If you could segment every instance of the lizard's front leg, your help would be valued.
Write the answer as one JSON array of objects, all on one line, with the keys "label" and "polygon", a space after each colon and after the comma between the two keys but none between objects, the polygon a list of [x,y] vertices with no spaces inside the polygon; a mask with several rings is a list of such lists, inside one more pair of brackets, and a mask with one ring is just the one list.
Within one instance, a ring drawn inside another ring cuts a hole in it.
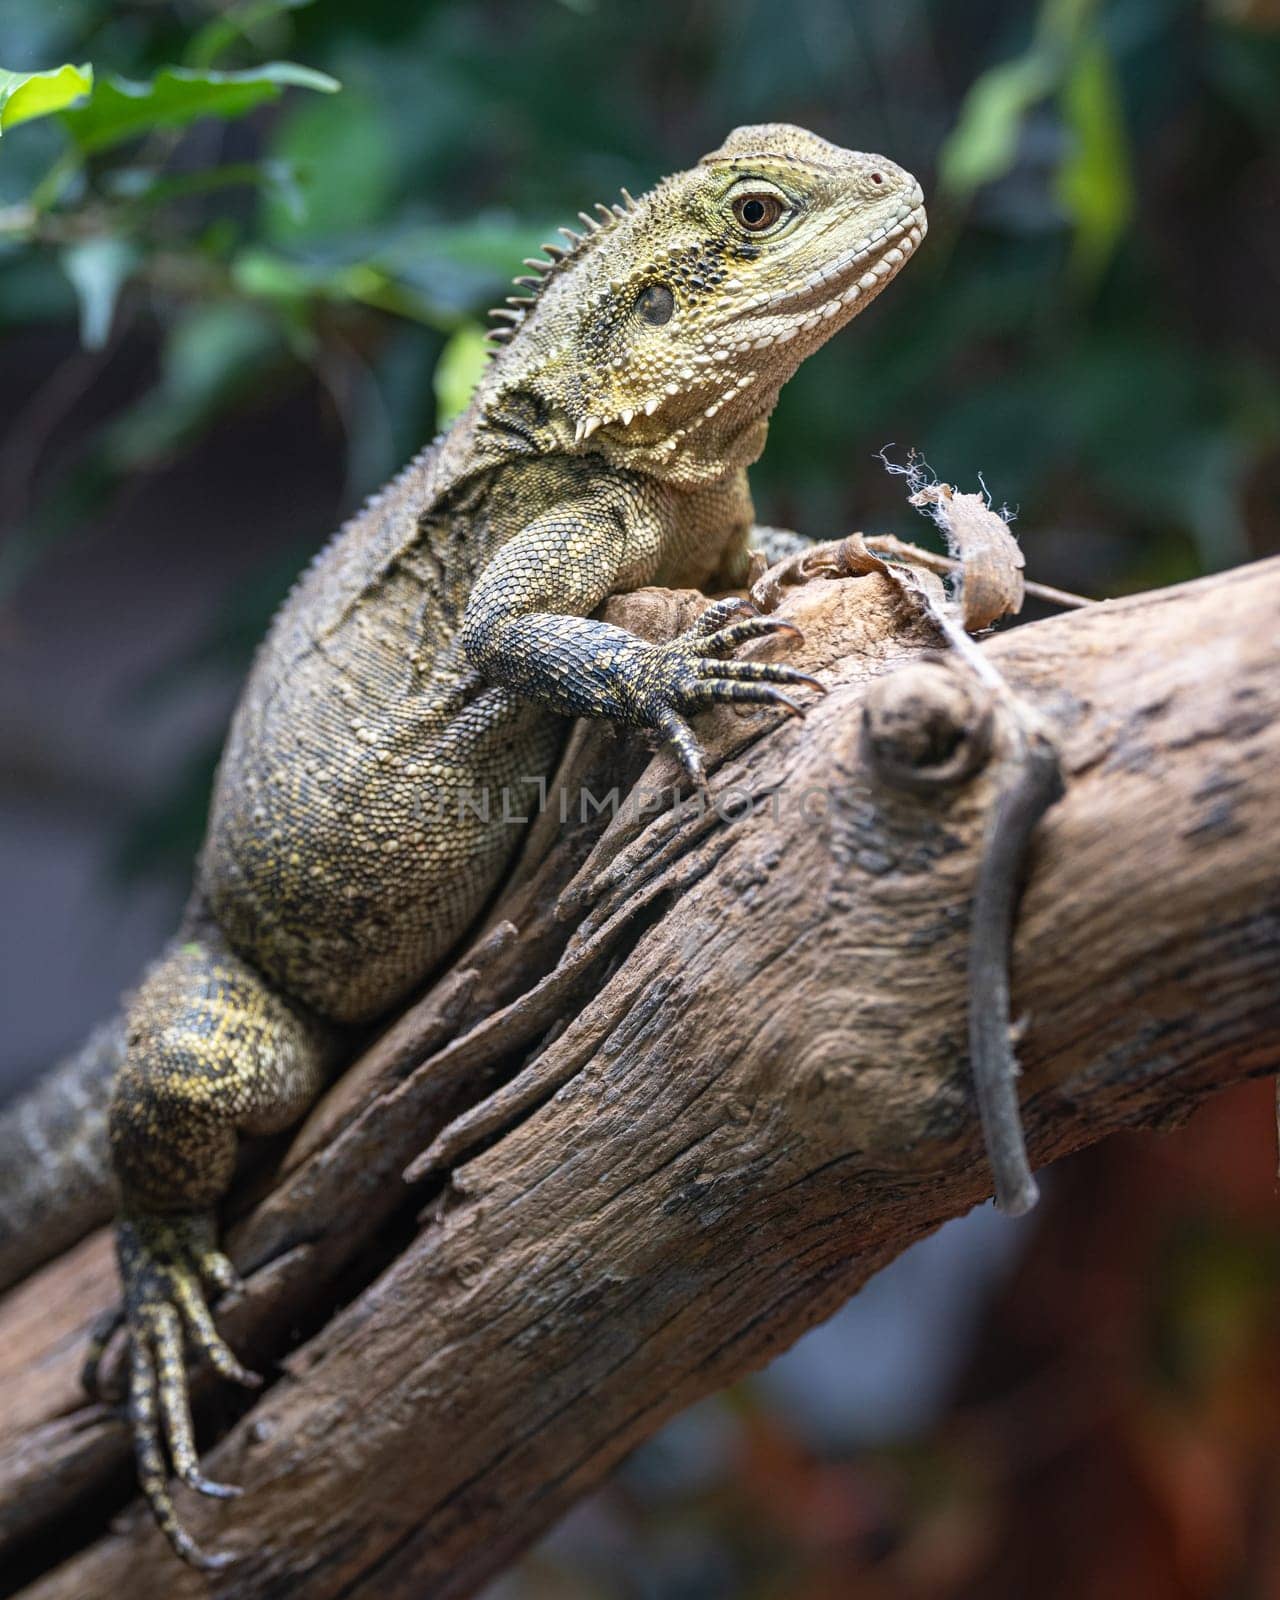
[{"label": "lizard's front leg", "polygon": [[[214,1327],[207,1296],[238,1284],[232,1264],[217,1247],[214,1208],[231,1181],[239,1134],[272,1132],[293,1122],[322,1086],[326,1045],[321,1033],[268,987],[258,974],[223,947],[215,935],[191,939],[179,947],[149,975],[129,1011],[127,1052],[115,1083],[109,1123],[112,1158],[122,1200],[116,1239],[129,1344],[128,1410],[141,1486],[161,1528],[179,1555],[196,1566],[215,1568],[230,1558],[204,1553],[181,1525],[170,1497],[166,1454],[178,1478],[202,1493],[223,1498],[240,1492],[200,1475],[194,1441],[184,1347],[200,1352],[221,1376],[252,1386],[261,1381],[243,1368]],[[86,1386],[95,1390],[100,1340],[86,1367]]]},{"label": "lizard's front leg", "polygon": [[661,537],[644,523],[644,511],[616,496],[572,501],[534,520],[503,546],[478,579],[464,617],[462,636],[467,655],[486,678],[567,715],[596,717],[654,730],[673,743],[686,773],[695,781],[703,780],[702,756],[686,716],[699,709],[722,703],[778,704],[801,711],[780,686],[824,687],[816,680],[786,665],[727,659],[736,646],[753,637],[794,629],[779,619],[752,615],[730,620],[751,607],[738,599],[714,603],[694,627],[668,643],[659,646],[587,616],[626,580],[634,584],[647,576],[635,557],[635,544],[648,542],[657,557]]}]

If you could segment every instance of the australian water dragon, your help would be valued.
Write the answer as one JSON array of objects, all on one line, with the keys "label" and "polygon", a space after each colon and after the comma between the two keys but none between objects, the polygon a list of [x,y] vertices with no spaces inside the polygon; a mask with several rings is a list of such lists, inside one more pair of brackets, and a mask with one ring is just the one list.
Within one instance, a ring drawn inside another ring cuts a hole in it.
[{"label": "australian water dragon", "polygon": [[821,687],[786,665],[733,659],[736,646],[780,626],[732,601],[714,604],[690,633],[659,647],[592,618],[609,594],[652,583],[721,590],[743,585],[754,533],[746,469],[760,455],[780,388],[806,356],[877,296],[921,242],[927,224],[918,183],[883,157],[846,151],[793,126],[744,126],[693,169],[665,180],[643,199],[602,206],[531,268],[500,317],[496,351],[466,413],[337,535],[296,585],[257,656],[224,750],[191,903],[182,928],[116,1023],[0,1122],[0,1272],[11,1280],[99,1219],[108,1145],[118,1199],[117,1244],[129,1338],[129,1410],[143,1492],[177,1552],[196,1564],[215,1565],[179,1524],[168,1489],[169,1472],[208,1494],[233,1492],[202,1478],[192,1440],[185,1349],[191,1345],[228,1378],[253,1382],[213,1327],[208,1296],[236,1282],[216,1239],[215,1210],[231,1179],[239,1137],[289,1125],[318,1092],[350,1026],[378,1018],[421,983],[475,921],[519,844],[518,828],[456,799],[550,774],[570,716],[607,718],[669,739],[691,778],[702,772],[690,714],[720,702],[788,703],[787,686]]}]

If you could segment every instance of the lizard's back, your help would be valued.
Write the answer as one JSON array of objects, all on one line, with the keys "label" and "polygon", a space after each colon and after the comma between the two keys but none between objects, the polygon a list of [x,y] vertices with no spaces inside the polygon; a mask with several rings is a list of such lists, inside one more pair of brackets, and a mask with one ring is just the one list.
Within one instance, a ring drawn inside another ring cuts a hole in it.
[{"label": "lizard's back", "polygon": [[423,454],[331,542],[296,586],[259,653],[234,720],[218,775],[197,889],[234,949],[287,995],[327,1018],[347,1022],[374,1016],[423,979],[478,915],[521,837],[520,818],[532,791],[519,782],[548,774],[565,721],[482,681],[463,653],[458,629],[475,574],[541,505],[555,503],[579,465],[545,459],[488,463],[471,472],[442,469],[439,445]]}]

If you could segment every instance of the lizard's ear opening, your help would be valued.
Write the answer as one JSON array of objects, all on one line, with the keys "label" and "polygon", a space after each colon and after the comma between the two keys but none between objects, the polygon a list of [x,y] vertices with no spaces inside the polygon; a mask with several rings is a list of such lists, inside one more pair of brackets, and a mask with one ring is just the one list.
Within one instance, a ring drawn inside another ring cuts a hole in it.
[{"label": "lizard's ear opening", "polygon": [[670,288],[663,284],[658,283],[649,285],[641,291],[636,300],[634,308],[636,315],[643,321],[655,326],[667,323],[672,317],[675,307],[674,297]]}]

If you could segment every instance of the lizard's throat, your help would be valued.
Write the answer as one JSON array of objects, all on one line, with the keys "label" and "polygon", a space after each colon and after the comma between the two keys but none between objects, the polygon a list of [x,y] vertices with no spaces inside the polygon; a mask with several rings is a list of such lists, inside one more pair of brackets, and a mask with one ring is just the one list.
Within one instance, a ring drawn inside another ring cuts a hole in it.
[{"label": "lizard's throat", "polygon": [[752,373],[750,384],[739,386],[729,379],[729,393],[722,392],[695,413],[673,411],[665,419],[660,408],[652,417],[640,419],[626,430],[610,429],[600,442],[607,454],[632,470],[653,473],[683,487],[705,486],[755,462],[764,451],[769,418],[778,400],[778,385]]}]

